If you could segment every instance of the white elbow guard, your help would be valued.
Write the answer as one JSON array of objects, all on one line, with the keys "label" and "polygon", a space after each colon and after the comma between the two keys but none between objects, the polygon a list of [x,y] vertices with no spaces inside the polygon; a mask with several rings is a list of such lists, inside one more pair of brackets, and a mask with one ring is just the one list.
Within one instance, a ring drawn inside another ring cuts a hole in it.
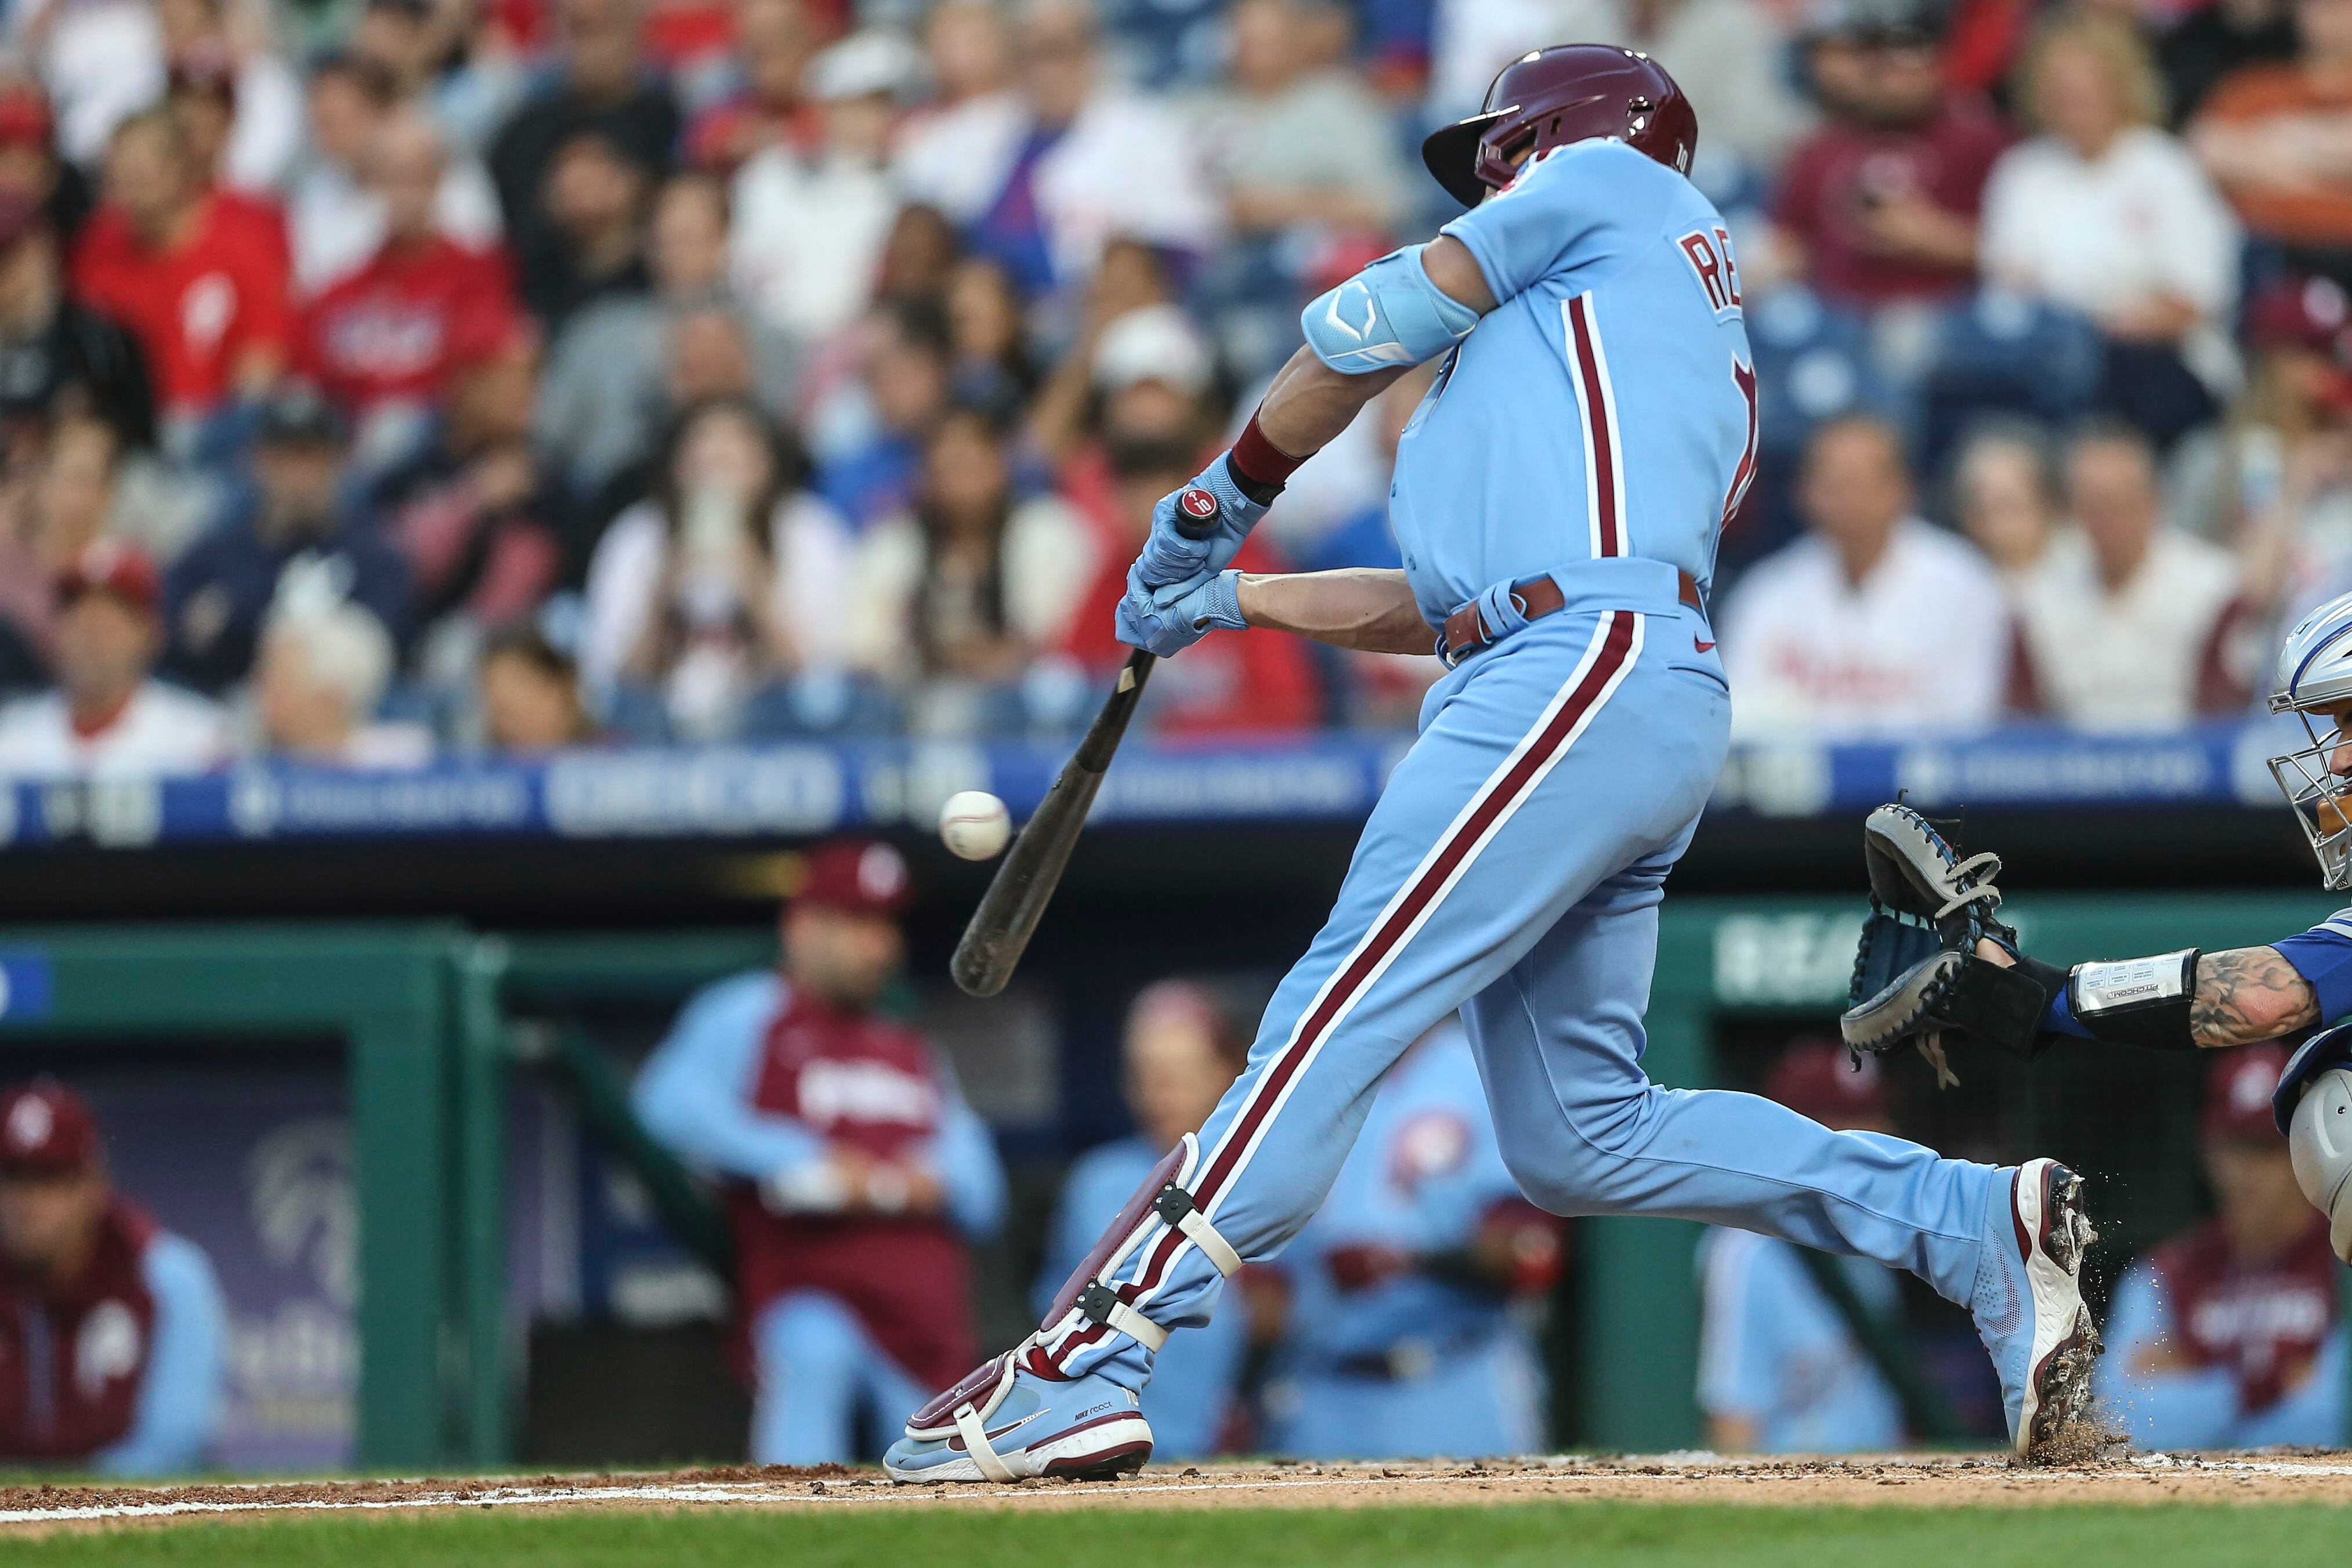
[{"label": "white elbow guard", "polygon": [[[2352,1069],[2338,1061],[2299,1074],[2291,1063],[2284,1092],[2300,1092],[2287,1123],[2292,1165],[2299,1185],[2308,1200],[2329,1218],[2332,1247],[2338,1258],[2352,1262]],[[2311,1042],[2326,1049],[2326,1035]]]},{"label": "white elbow guard", "polygon": [[1422,245],[1400,249],[1367,266],[1350,279],[1312,300],[1302,312],[1301,326],[1307,344],[1328,368],[1344,374],[1361,374],[1398,366],[1418,365],[1438,355],[1468,335],[1480,319],[1478,312],[1448,296],[1430,279],[1422,260]]}]

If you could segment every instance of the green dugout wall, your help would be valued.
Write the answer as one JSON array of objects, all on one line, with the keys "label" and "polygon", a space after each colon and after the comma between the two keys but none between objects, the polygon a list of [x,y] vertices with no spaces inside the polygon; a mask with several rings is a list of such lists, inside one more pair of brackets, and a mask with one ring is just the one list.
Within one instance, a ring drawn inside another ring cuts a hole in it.
[{"label": "green dugout wall", "polygon": [[[20,982],[0,1009],[0,1040],[145,1041],[164,1051],[203,1038],[343,1043],[348,1067],[361,1239],[359,1458],[373,1468],[496,1464],[509,1457],[517,1375],[504,1310],[506,1084],[516,1053],[512,1015],[593,1009],[601,999],[677,999],[713,977],[761,961],[769,939],[745,931],[497,939],[446,925],[246,925],[0,930],[0,969]],[[1663,910],[1647,1068],[1668,1087],[1720,1083],[1719,1033],[1746,1020],[1827,1020],[1843,1005],[1860,901],[1669,898]],[[1694,1224],[1603,1218],[1580,1222],[1576,1242],[1582,1301],[1582,1438],[1597,1448],[1657,1452],[1698,1442]],[[2036,954],[2059,963],[2162,950],[2192,941],[2210,948],[2261,943],[2315,923],[2335,907],[2322,896],[2028,897],[2010,909]],[[2032,1138],[2065,1136],[2053,1119],[2060,1081],[2133,1068],[2076,1053],[2003,1073],[2004,1125]],[[2192,1113],[2149,1132],[2176,1159],[2179,1193],[2195,1187],[2185,1157]]]}]

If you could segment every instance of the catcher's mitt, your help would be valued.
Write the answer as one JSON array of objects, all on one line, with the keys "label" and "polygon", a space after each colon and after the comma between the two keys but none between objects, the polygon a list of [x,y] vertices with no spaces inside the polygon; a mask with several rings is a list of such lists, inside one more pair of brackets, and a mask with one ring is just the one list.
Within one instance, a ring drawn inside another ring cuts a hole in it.
[{"label": "catcher's mitt", "polygon": [[1942,1035],[1952,1030],[1963,1031],[2021,1055],[2034,1055],[2047,995],[2042,985],[2028,975],[1977,956],[1979,939],[1989,937],[2015,954],[2015,932],[1993,917],[2002,896],[1994,882],[2000,860],[1989,852],[1962,859],[1934,824],[1906,806],[1891,804],[1874,810],[1865,821],[1865,862],[1872,888],[1872,909],[1861,935],[1842,1033],[1851,1051],[1883,1053],[1912,1041],[1935,1069],[1940,1084],[1955,1082],[1942,1051]]}]

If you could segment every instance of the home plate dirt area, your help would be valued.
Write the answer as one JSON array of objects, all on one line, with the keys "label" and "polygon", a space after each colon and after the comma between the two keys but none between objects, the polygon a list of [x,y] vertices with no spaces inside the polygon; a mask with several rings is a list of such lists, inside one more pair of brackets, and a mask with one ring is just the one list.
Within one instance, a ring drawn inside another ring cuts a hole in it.
[{"label": "home plate dirt area", "polygon": [[736,1467],[652,1474],[216,1484],[152,1488],[67,1485],[0,1489],[0,1534],[39,1534],[106,1521],[199,1521],[236,1516],[475,1510],[567,1511],[722,1510],[869,1511],[960,1509],[1028,1511],[1462,1506],[1578,1500],[1796,1506],[2255,1502],[2352,1504],[2352,1451],[2270,1450],[2244,1455],[2125,1455],[2062,1467],[2026,1467],[1990,1455],[1885,1456],[1826,1460],[1750,1459],[1696,1453],[1624,1457],[1565,1456],[1513,1462],[1164,1466],[1112,1482],[1029,1481],[1008,1487],[901,1488],[861,1469]]}]

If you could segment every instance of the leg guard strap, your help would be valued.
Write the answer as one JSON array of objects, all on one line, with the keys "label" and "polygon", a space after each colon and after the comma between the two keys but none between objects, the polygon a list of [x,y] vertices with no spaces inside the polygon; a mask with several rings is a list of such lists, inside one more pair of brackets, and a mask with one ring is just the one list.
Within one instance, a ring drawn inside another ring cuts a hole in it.
[{"label": "leg guard strap", "polygon": [[972,1405],[967,1401],[957,1407],[953,1413],[955,1427],[967,1451],[985,1479],[992,1482],[1008,1483],[1017,1479],[993,1449],[988,1439],[983,1421]]},{"label": "leg guard strap", "polygon": [[1244,1260],[1202,1213],[1186,1184],[1200,1161],[1197,1136],[1189,1134],[1155,1166],[1091,1252],[1066,1283],[1045,1318],[1043,1332],[1048,1332],[1074,1310],[1088,1321],[1125,1333],[1156,1353],[1165,1343],[1169,1332],[1137,1311],[1111,1281],[1112,1275],[1152,1231],[1153,1218],[1186,1236],[1222,1273],[1230,1276],[1241,1268]]}]

